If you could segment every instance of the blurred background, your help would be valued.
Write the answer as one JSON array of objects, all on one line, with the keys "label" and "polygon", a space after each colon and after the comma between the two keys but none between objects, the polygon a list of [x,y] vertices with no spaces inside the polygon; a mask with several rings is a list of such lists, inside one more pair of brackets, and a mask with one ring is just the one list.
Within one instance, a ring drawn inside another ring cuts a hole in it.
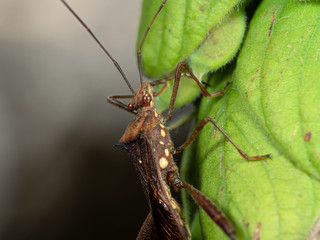
[{"label": "blurred background", "polygon": [[[137,175],[125,151],[112,147],[121,137],[132,118],[130,114],[106,103],[106,96],[113,94],[128,94],[129,91],[117,70],[94,41],[59,0],[30,0],[26,1],[12,0],[0,0],[0,239],[11,239],[135,239],[147,213],[148,209]],[[135,87],[138,83],[135,48],[141,4],[141,0],[130,1],[108,0],[67,0],[72,7],[90,27],[105,46],[118,61]]]}]

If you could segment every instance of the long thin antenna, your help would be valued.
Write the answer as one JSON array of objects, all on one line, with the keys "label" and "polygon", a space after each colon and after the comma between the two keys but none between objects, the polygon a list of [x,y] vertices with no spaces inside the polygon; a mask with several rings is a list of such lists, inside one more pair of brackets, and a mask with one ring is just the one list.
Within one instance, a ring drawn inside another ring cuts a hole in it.
[{"label": "long thin antenna", "polygon": [[111,60],[122,76],[130,90],[134,95],[135,93],[135,91],[133,89],[126,76],[122,69],[118,63],[110,54],[105,48],[102,44],[93,33],[90,29],[82,20],[73,10],[64,0],[61,0],[61,1],[69,10],[77,19],[86,29],[89,33],[99,45],[102,49],[107,55]]},{"label": "long thin antenna", "polygon": [[142,40],[137,53],[138,61],[139,75],[140,79],[140,83],[142,84],[143,78],[142,74],[141,59],[141,50],[146,38],[151,27],[151,26],[160,12],[163,7],[167,1],[168,0],[164,0],[163,2],[154,16],[152,20],[148,26],[148,27]]}]

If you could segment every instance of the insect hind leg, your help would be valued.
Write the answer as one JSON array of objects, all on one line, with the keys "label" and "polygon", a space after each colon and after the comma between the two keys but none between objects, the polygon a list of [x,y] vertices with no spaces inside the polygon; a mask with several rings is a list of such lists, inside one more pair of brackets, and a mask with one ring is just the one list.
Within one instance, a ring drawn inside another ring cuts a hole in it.
[{"label": "insect hind leg", "polygon": [[236,239],[235,232],[235,231],[232,225],[228,219],[224,214],[219,208],[217,205],[216,205],[207,197],[201,192],[186,182],[181,180],[177,174],[171,174],[173,175],[169,175],[168,181],[170,182],[172,186],[179,189],[184,188],[185,188],[195,201],[207,214],[226,234],[228,236],[233,240]]}]

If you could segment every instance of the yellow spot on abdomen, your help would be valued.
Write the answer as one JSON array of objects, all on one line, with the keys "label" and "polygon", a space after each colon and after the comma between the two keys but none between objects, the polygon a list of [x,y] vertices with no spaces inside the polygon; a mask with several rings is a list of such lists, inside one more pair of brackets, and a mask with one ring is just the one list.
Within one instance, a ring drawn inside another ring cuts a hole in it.
[{"label": "yellow spot on abdomen", "polygon": [[161,157],[159,160],[159,166],[163,169],[165,169],[168,165],[168,161],[165,157]]},{"label": "yellow spot on abdomen", "polygon": [[164,151],[166,156],[169,157],[170,153],[168,149],[166,147],[165,151]]},{"label": "yellow spot on abdomen", "polygon": [[162,128],[160,132],[162,137],[165,137],[166,135],[166,133]]},{"label": "yellow spot on abdomen", "polygon": [[160,123],[160,127],[162,128],[166,128],[165,127],[164,125]]}]

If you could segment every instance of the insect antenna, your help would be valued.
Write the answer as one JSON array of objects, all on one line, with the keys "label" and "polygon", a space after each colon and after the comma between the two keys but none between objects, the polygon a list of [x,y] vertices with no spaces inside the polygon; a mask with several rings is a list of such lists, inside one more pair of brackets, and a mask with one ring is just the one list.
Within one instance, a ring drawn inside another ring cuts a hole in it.
[{"label": "insect antenna", "polygon": [[142,74],[141,57],[141,50],[143,46],[143,45],[151,27],[161,10],[167,1],[168,0],[164,0],[160,7],[159,8],[151,21],[148,26],[143,38],[141,42],[137,53],[138,61],[139,74],[140,80],[140,84],[142,84],[143,78]]},{"label": "insect antenna", "polygon": [[63,0],[60,1],[67,7],[67,8],[76,18],[89,33],[94,39],[109,58],[114,64],[115,66],[122,76],[130,90],[134,95],[135,93],[135,91],[133,89],[126,76],[122,69],[118,63],[105,48],[103,45],[97,38],[90,29],[82,20],[67,3]]}]

